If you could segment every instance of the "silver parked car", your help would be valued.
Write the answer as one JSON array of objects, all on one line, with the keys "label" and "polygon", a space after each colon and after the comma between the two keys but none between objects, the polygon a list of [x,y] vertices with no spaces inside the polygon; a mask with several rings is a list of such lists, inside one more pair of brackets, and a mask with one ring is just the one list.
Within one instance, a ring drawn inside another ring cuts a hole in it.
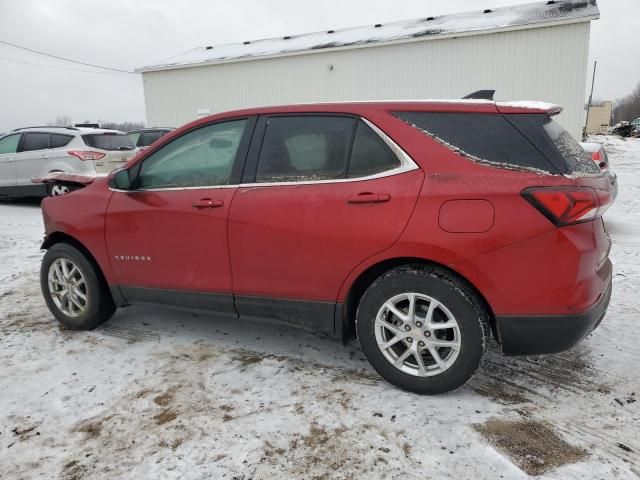
[{"label": "silver parked car", "polygon": [[603,144],[592,142],[584,142],[580,144],[585,151],[591,155],[593,161],[598,165],[602,172],[608,176],[612,184],[614,200],[617,198],[618,192],[617,174],[612,170],[607,153]]},{"label": "silver parked car", "polygon": [[176,129],[169,127],[157,127],[155,128],[148,128],[129,131],[127,134],[139,150],[144,150],[157,140]]},{"label": "silver parked car", "polygon": [[45,196],[49,194],[56,195],[67,193],[67,187],[58,185],[53,187],[31,183],[31,178],[42,176],[55,172],[94,175],[106,174],[112,170],[120,167],[138,152],[136,147],[127,135],[120,131],[96,128],[58,127],[32,127],[17,129],[0,137],[0,195],[19,196]]}]

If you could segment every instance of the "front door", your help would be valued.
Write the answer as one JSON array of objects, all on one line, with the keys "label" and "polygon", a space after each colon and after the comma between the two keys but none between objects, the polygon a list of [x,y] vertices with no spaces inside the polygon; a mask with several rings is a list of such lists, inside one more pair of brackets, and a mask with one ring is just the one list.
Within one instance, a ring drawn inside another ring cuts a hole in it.
[{"label": "front door", "polygon": [[132,169],[133,182],[131,191],[115,191],[108,207],[106,227],[106,242],[115,277],[125,297],[133,302],[167,303],[234,314],[227,237],[227,218],[246,154],[246,149],[254,122],[246,118],[207,125],[182,135],[152,154]]},{"label": "front door", "polygon": [[0,187],[14,187],[16,184],[16,173],[15,158],[21,134],[17,133],[15,134],[8,135],[0,139]]},{"label": "front door", "polygon": [[261,120],[255,136],[263,138],[252,183],[240,188],[233,201],[229,215],[229,239],[237,310],[242,316],[267,316],[331,333],[333,329],[333,310],[342,283],[353,269],[367,258],[391,246],[399,237],[409,219],[423,181],[423,174],[411,160],[393,151],[382,138],[383,133],[363,121],[350,116],[274,116]]},{"label": "front door", "polygon": [[16,170],[17,184],[23,186],[30,186],[32,177],[42,174],[50,160],[52,153],[50,146],[50,134],[46,132],[27,132],[23,134],[23,139],[19,149],[20,150],[16,157]]}]

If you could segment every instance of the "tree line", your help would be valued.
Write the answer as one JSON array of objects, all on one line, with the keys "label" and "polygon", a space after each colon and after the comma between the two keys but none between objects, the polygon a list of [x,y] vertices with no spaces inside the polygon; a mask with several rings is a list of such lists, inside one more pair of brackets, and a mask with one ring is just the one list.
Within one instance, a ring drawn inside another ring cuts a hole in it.
[{"label": "tree line", "polygon": [[640,81],[631,94],[614,101],[612,117],[613,115],[613,124],[617,124],[621,121],[632,121],[637,118],[640,118]]},{"label": "tree line", "polygon": [[[83,122],[75,122],[76,123],[99,123],[102,128],[118,130],[126,132],[137,129],[144,128],[144,124],[140,122],[117,122],[103,121],[93,122],[88,120]],[[74,122],[71,117],[67,115],[58,116],[54,121],[47,123],[51,126],[61,126],[59,127],[73,126]]]}]

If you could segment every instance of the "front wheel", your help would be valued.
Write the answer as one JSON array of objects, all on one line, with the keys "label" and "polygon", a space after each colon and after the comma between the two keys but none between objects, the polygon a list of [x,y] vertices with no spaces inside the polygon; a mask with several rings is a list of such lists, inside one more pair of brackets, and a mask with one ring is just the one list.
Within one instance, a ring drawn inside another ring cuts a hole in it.
[{"label": "front wheel", "polygon": [[97,269],[80,250],[68,244],[60,243],[54,245],[48,250],[43,259],[40,275],[41,287],[45,301],[50,311],[65,328],[76,330],[87,330],[95,328],[113,316],[116,308],[107,286],[103,282]]},{"label": "front wheel", "polygon": [[360,302],[356,317],[356,330],[363,352],[376,371],[387,381],[405,390],[425,394],[440,394],[452,391],[464,385],[472,376],[481,364],[488,339],[488,314],[477,294],[461,279],[444,269],[432,266],[410,265],[394,269],[381,276],[367,289]]}]

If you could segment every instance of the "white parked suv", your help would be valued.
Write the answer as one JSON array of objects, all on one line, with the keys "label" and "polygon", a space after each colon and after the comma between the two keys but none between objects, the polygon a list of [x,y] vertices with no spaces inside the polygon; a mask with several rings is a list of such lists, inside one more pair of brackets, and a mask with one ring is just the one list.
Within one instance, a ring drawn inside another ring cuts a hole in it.
[{"label": "white parked suv", "polygon": [[25,127],[0,136],[0,195],[17,196],[34,196],[59,195],[67,192],[67,187],[63,186],[48,187],[43,184],[32,184],[31,178],[59,172],[95,175],[106,174],[112,170],[120,167],[139,151],[126,134],[121,131],[95,128],[59,127]]}]

